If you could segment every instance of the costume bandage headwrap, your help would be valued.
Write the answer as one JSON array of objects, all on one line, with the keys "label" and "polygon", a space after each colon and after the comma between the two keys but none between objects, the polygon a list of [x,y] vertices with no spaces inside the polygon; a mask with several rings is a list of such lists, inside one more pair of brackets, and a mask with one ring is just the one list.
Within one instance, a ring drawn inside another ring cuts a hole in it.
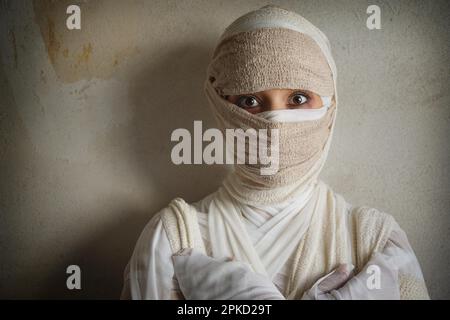
[{"label": "costume bandage headwrap", "polygon": [[[255,271],[273,277],[293,253],[310,226],[313,216],[319,217],[328,211],[328,201],[327,188],[317,182],[318,176],[326,160],[335,123],[337,107],[336,86],[336,70],[327,38],[309,22],[296,13],[272,6],[267,6],[243,16],[230,25],[220,39],[207,70],[205,89],[210,106],[221,130],[229,128],[279,129],[279,171],[272,175],[261,175],[258,165],[236,164],[210,204],[208,222],[213,254],[219,256],[231,255],[242,261],[247,261]],[[273,122],[250,113],[226,100],[222,95],[235,94],[247,94],[274,88],[281,89],[302,89],[326,96],[335,96],[324,117],[315,120],[294,122]],[[242,216],[249,210],[259,209],[266,210],[271,206],[280,206],[284,208],[265,226],[271,230],[253,247],[242,221]],[[344,204],[333,204],[333,210],[345,210]]]},{"label": "costume bandage headwrap", "polygon": [[[233,257],[237,260],[248,263],[254,271],[273,279],[283,270],[288,279],[283,294],[287,299],[300,298],[317,280],[330,272],[341,263],[350,263],[356,266],[355,273],[362,269],[372,254],[383,249],[396,222],[391,216],[372,208],[351,206],[318,177],[327,157],[334,129],[337,110],[336,69],[328,41],[322,32],[298,14],[273,6],[267,6],[243,16],[230,25],[220,39],[209,66],[205,88],[207,98],[221,129],[228,128],[279,129],[279,171],[271,176],[261,176],[258,165],[237,164],[218,190],[200,202],[206,206],[203,212],[207,212],[208,234],[195,237],[197,225],[193,208],[179,199],[174,200],[171,207],[162,217],[173,251],[188,247],[202,248],[195,239],[209,239],[210,245],[202,249],[214,257]],[[274,88],[306,89],[325,96],[334,96],[331,105],[324,116],[316,120],[293,122],[280,122],[270,121],[249,113],[224,99],[222,94],[245,94]],[[413,288],[420,288],[424,281],[415,279],[400,285],[402,297],[408,297]],[[262,235],[255,238],[250,237],[247,227],[253,224]],[[261,226],[251,222],[261,220],[263,215],[271,215]]]},{"label": "costume bandage headwrap", "polygon": [[[273,175],[261,175],[261,165],[241,164],[234,165],[235,172],[226,179],[224,185],[234,197],[247,204],[268,204],[287,200],[312,187],[326,160],[336,117],[337,99],[335,90],[336,86],[336,70],[327,39],[319,30],[299,15],[273,6],[266,6],[240,18],[228,27],[220,39],[207,70],[205,89],[208,100],[221,129],[268,129],[278,129],[279,170]],[[250,113],[227,101],[223,96],[253,93],[275,88],[280,89],[301,89],[310,91],[323,96],[335,96],[324,117],[316,120],[284,123],[269,121]],[[271,135],[268,140],[270,146]]]}]

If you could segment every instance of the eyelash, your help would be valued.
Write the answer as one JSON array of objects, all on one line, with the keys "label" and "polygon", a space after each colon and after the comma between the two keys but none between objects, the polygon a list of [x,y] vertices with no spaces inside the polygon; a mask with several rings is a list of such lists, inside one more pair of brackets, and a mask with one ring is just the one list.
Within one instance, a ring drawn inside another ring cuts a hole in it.
[{"label": "eyelash", "polygon": [[[259,100],[256,96],[248,95],[244,95],[246,96],[242,96],[237,100],[236,105],[237,105],[242,108],[247,109],[255,108],[260,106],[261,104]],[[246,98],[247,100],[249,98],[253,98],[258,102],[258,106],[250,107],[252,106],[241,106],[241,103],[245,102]],[[309,101],[310,100],[310,96],[307,93],[298,91],[300,92],[294,92],[289,98],[290,101],[293,97],[300,95],[305,97],[306,99],[307,100],[299,105],[301,105]]]},{"label": "eyelash", "polygon": [[[246,99],[253,98],[257,101],[260,106],[260,102],[258,98],[254,96],[248,95],[240,97],[235,104],[242,108],[247,109],[253,108],[255,107],[248,106],[241,106],[242,103],[245,102]],[[258,106],[254,106],[256,107]]]},{"label": "eyelash", "polygon": [[307,94],[303,92],[296,92],[289,98],[292,98],[298,95],[304,96],[306,99],[306,101],[300,104],[300,105],[304,104],[310,100],[310,96]]}]

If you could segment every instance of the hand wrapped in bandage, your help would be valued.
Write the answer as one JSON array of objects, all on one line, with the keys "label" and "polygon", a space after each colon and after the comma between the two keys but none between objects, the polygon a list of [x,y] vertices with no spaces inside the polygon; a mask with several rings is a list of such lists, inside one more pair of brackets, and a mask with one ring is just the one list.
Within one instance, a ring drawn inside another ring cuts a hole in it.
[{"label": "hand wrapped in bandage", "polygon": [[[204,300],[284,300],[284,297],[270,280],[264,276],[253,272],[245,263],[234,261],[229,258],[215,259],[191,249],[186,249],[173,256],[175,275],[185,299]],[[303,295],[302,300],[388,300],[400,298],[397,270],[389,260],[388,256],[376,252],[361,272],[354,276],[353,271],[353,265],[343,264],[325,276],[321,278]]]},{"label": "hand wrapped in bandage", "polygon": [[375,253],[361,272],[354,276],[353,271],[354,266],[347,264],[342,264],[332,272],[321,278],[303,295],[302,300],[396,300],[400,299],[400,295],[398,277],[398,269],[390,262],[390,257],[381,253]]},{"label": "hand wrapped in bandage", "polygon": [[174,267],[175,275],[178,281],[179,286],[185,298],[189,300],[278,300],[285,299],[270,280],[262,275],[253,272],[246,264],[227,258],[218,259],[212,258],[192,249],[185,249],[172,256]]}]

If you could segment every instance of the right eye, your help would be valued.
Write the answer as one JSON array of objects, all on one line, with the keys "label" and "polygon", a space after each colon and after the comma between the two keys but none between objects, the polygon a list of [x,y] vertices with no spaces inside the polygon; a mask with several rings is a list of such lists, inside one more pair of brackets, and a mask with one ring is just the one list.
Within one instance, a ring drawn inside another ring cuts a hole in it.
[{"label": "right eye", "polygon": [[242,108],[247,109],[254,108],[259,106],[259,103],[257,98],[253,96],[242,96],[237,100],[236,105]]}]

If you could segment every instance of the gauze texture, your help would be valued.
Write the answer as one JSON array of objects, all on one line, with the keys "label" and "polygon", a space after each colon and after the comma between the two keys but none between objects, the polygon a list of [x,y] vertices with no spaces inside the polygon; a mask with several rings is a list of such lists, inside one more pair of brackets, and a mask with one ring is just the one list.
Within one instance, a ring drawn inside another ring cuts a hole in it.
[{"label": "gauze texture", "polygon": [[[261,175],[261,169],[263,165],[259,162],[255,164],[235,164],[234,168],[242,183],[247,186],[244,194],[250,194],[256,189],[268,190],[274,188],[300,182],[309,177],[310,170],[316,165],[324,154],[324,148],[329,137],[335,108],[335,103],[330,107],[325,116],[317,120],[285,123],[270,121],[248,112],[229,102],[217,94],[208,79],[205,85],[208,100],[221,130],[230,129],[248,129],[265,130],[269,133],[273,130],[278,130],[279,135],[278,148],[278,171],[271,175]],[[249,144],[250,139],[246,139],[246,153],[248,157],[250,149]],[[267,145],[272,144],[271,138],[269,134]],[[232,152],[238,152],[235,147]]]},{"label": "gauze texture", "polygon": [[273,88],[296,89],[300,88],[306,90],[312,91],[320,95],[332,95],[334,91],[332,73],[325,57],[320,48],[311,37],[293,30],[282,28],[265,28],[256,30],[238,33],[222,40],[216,48],[208,71],[212,84],[218,93],[224,95],[232,95],[258,92]]},{"label": "gauze texture", "polygon": [[[327,157],[337,112],[336,71],[328,40],[323,33],[300,15],[274,6],[267,6],[249,13],[238,19],[229,26],[221,37],[214,51],[212,60],[207,69],[205,88],[206,96],[220,129],[245,129],[265,130],[277,129],[279,133],[278,151],[279,155],[278,171],[272,175],[261,175],[261,162],[255,165],[247,163],[234,165],[234,171],[224,180],[224,186],[233,197],[244,203],[251,204],[275,203],[291,199],[311,188],[315,183]],[[332,96],[332,102],[325,116],[317,120],[283,123],[267,120],[252,114],[227,101],[223,95],[252,93],[269,89],[283,89],[286,88],[309,90],[323,96]],[[270,151],[271,138],[269,137],[267,143]]]}]

